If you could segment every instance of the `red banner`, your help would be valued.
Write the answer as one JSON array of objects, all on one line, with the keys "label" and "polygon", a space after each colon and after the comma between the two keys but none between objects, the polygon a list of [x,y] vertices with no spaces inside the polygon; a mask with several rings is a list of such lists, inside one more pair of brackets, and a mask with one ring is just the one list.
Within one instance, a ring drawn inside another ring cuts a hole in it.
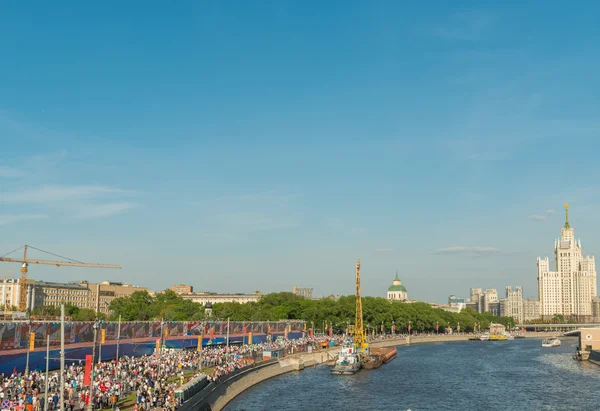
[{"label": "red banner", "polygon": [[91,382],[92,361],[92,355],[86,355],[86,359],[84,375],[84,386],[90,386]]}]

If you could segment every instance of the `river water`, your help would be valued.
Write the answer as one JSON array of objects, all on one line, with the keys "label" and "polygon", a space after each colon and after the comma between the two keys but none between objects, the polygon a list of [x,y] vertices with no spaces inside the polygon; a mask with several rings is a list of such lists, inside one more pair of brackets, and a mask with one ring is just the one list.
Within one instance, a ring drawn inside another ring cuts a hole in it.
[{"label": "river water", "polygon": [[256,385],[239,396],[226,407],[225,411],[300,410],[397,410],[401,411],[448,410],[567,410],[590,411],[600,410],[600,366],[571,359],[577,344],[576,338],[562,338],[562,347],[542,348],[540,339],[520,339],[511,341],[491,342],[469,341],[398,346],[398,358],[376,370],[363,370],[353,376],[333,376],[328,366],[319,366],[283,375]]}]

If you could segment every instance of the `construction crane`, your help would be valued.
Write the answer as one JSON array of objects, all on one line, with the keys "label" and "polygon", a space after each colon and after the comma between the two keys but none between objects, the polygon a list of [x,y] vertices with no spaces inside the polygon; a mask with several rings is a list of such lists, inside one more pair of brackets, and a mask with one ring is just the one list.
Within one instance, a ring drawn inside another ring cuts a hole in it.
[{"label": "construction crane", "polygon": [[366,337],[365,332],[363,325],[362,301],[361,297],[360,276],[360,258],[356,264],[356,313],[354,330],[354,341],[355,349],[360,353],[364,354],[368,345],[366,341]]},{"label": "construction crane", "polygon": [[[30,246],[26,245],[22,247],[24,250],[23,259],[15,259],[3,257],[0,257],[0,262],[17,263],[21,263],[20,288],[18,310],[24,312],[27,308],[27,295],[26,297],[28,281],[28,265],[31,264],[54,265],[58,267],[63,266],[94,268],[121,269],[120,265],[85,263],[73,260]],[[70,261],[62,261],[46,260],[32,259],[28,258],[28,248],[29,248],[69,260]],[[20,248],[9,253],[10,254],[19,250]]]}]

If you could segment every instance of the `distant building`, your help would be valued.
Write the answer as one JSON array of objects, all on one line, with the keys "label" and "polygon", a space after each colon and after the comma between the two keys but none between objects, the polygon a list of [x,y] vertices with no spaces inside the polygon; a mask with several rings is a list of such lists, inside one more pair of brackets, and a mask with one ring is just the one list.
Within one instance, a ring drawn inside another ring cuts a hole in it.
[{"label": "distant building", "polygon": [[570,226],[568,218],[568,205],[565,205],[566,219],[562,229],[560,239],[555,240],[554,251],[555,271],[551,271],[548,257],[543,258],[537,257],[538,298],[541,304],[542,319],[551,319],[557,314],[582,322],[591,321],[592,315],[592,300],[597,294],[595,260],[594,256],[583,256],[581,241],[574,238],[574,229]]},{"label": "distant building", "polygon": [[540,318],[541,308],[540,303],[535,297],[530,297],[523,301],[523,322],[527,322],[538,319]]},{"label": "distant building", "polygon": [[293,286],[292,293],[299,296],[303,297],[306,299],[312,299],[313,297],[313,288],[300,288],[296,286]]},{"label": "distant building", "polygon": [[499,313],[499,304],[498,294],[496,289],[487,289],[483,290],[480,288],[470,288],[471,302],[475,303],[479,313],[483,313],[488,312],[498,316]]},{"label": "distant building", "polygon": [[119,282],[104,281],[100,283],[89,283],[84,281],[79,284],[85,286],[90,290],[90,294],[89,299],[93,302],[93,306],[88,307],[100,313],[108,314],[110,313],[109,306],[112,301],[116,298],[129,296],[137,291],[147,291],[147,287],[141,287]]},{"label": "distant building", "polygon": [[19,278],[2,278],[0,282],[2,286],[0,290],[1,294],[0,297],[0,305],[3,309],[6,304],[8,312],[12,306],[17,307],[18,305],[20,294],[20,282]]},{"label": "distant building", "polygon": [[27,302],[27,309],[32,310],[36,308],[47,306],[59,306],[62,304],[70,304],[83,309],[93,309],[95,305],[93,300],[90,297],[90,290],[85,286],[75,283],[64,283],[54,282],[36,281],[32,284],[29,284],[27,290],[28,297]]},{"label": "distant building", "polygon": [[387,294],[387,300],[403,301],[407,301],[408,297],[406,288],[402,285],[397,272],[394,280],[392,286],[388,287]]},{"label": "distant building", "polygon": [[226,303],[231,302],[242,303],[256,302],[262,297],[262,293],[258,291],[252,294],[220,294],[214,293],[200,292],[189,294],[183,294],[181,298],[187,299],[205,306],[210,302],[211,306],[216,303]]},{"label": "distant building", "polygon": [[450,307],[457,308],[459,312],[463,310],[467,306],[464,298],[459,298],[454,295],[450,295],[448,298],[448,306]]},{"label": "distant building", "polygon": [[193,286],[185,285],[181,284],[179,285],[175,285],[170,287],[170,291],[171,290],[177,294],[192,294],[193,292]]},{"label": "distant building", "polygon": [[508,316],[513,318],[516,322],[523,323],[523,299],[522,286],[516,286],[514,292],[511,286],[507,286],[506,289],[506,295],[505,293],[507,304],[506,303],[507,313],[500,313],[501,316]]},{"label": "distant building", "polygon": [[100,313],[110,314],[109,305],[115,298],[130,296],[133,292],[147,290],[145,287],[139,287],[117,282],[104,281],[100,283],[89,283],[85,281],[78,283],[67,283],[36,281],[31,281],[27,289],[27,309],[32,310],[39,307],[48,306],[58,306],[62,304],[71,304],[82,309],[90,309]]}]

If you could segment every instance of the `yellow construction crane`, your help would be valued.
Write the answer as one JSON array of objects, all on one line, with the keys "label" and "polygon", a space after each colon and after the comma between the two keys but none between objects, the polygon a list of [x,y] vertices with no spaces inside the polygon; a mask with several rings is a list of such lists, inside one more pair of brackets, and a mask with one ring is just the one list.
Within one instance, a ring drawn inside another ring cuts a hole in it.
[{"label": "yellow construction crane", "polygon": [[91,263],[85,263],[73,260],[67,261],[42,260],[36,259],[29,259],[27,253],[29,248],[39,251],[57,256],[61,258],[66,258],[27,245],[23,245],[24,254],[22,259],[15,259],[3,257],[0,257],[0,262],[18,263],[22,263],[20,279],[20,294],[18,307],[19,311],[26,311],[27,301],[28,270],[27,269],[29,264],[33,264],[54,265],[58,267],[65,266],[95,268],[122,269],[120,265],[99,264]]},{"label": "yellow construction crane", "polygon": [[360,258],[356,265],[356,312],[354,332],[354,341],[355,349],[360,353],[364,354],[368,345],[366,341],[366,337],[365,332],[363,325],[362,301],[361,297],[360,278]]}]

